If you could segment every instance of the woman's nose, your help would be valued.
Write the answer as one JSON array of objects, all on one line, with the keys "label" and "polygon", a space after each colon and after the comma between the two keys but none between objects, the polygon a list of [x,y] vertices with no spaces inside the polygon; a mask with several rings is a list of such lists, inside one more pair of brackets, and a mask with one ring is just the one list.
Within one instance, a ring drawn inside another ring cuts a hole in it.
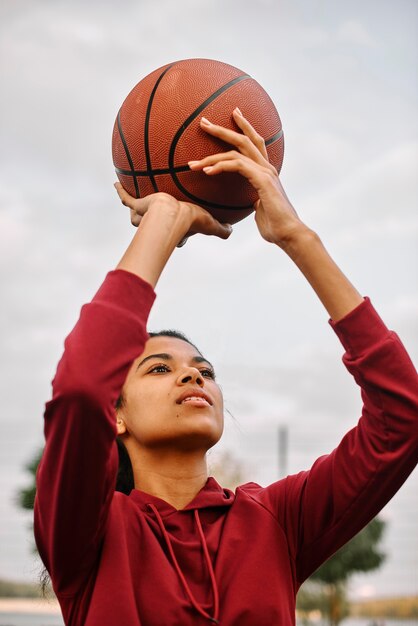
[{"label": "woman's nose", "polygon": [[185,384],[190,383],[195,384],[199,386],[204,386],[204,381],[201,375],[200,371],[195,368],[190,368],[179,376],[178,383],[181,384]]}]

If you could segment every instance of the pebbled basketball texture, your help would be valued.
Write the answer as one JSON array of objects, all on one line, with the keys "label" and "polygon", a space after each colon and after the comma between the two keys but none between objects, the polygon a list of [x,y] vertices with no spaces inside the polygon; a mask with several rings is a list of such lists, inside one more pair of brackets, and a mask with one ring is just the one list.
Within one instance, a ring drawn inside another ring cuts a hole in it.
[{"label": "pebbled basketball texture", "polygon": [[138,83],[127,96],[120,109],[114,125],[112,140],[113,161],[120,183],[133,197],[142,197],[158,191],[169,193],[178,199],[193,202],[205,208],[220,222],[236,223],[251,213],[258,195],[248,181],[239,174],[224,173],[211,177],[202,172],[190,170],[187,164],[189,160],[197,160],[209,155],[230,150],[231,146],[205,133],[198,124],[203,115],[214,123],[241,132],[233,120],[232,112],[237,106],[255,129],[265,140],[270,163],[280,172],[283,160],[284,139],[281,121],[273,102],[261,86],[242,70],[219,61],[204,59],[187,59],[168,64],[152,72]]}]

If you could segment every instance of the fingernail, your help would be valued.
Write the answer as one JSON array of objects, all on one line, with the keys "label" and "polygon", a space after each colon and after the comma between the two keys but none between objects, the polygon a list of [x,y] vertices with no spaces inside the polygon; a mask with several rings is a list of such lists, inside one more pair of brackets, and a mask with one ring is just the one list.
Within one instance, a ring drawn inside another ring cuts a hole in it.
[{"label": "fingernail", "polygon": [[213,166],[206,166],[208,167],[204,167],[203,170],[206,173],[210,172],[213,168]]},{"label": "fingernail", "polygon": [[186,243],[188,239],[188,237],[184,237],[177,245],[176,247],[179,248],[183,247]]},{"label": "fingernail", "polygon": [[211,121],[210,123],[209,120],[204,117],[201,118],[201,123],[203,123],[205,125],[211,125]]},{"label": "fingernail", "polygon": [[200,161],[196,160],[192,161],[190,161],[188,162],[188,166],[191,168],[197,165]]},{"label": "fingernail", "polygon": [[237,106],[234,111],[240,116],[244,116],[243,115],[239,108]]}]

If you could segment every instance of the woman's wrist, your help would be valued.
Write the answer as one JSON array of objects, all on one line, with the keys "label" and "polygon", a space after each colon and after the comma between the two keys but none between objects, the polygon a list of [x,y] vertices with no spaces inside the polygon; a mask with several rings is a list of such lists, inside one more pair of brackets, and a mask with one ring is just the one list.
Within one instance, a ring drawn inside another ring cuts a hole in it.
[{"label": "woman's wrist", "polygon": [[174,250],[179,242],[186,234],[189,230],[192,222],[191,210],[187,205],[177,206],[168,203],[167,205],[156,204],[152,205],[142,219],[139,228],[142,232],[146,231],[147,235],[159,240]]},{"label": "woman's wrist", "polygon": [[286,231],[287,232],[280,237],[280,241],[276,243],[293,261],[301,254],[305,253],[308,246],[312,245],[313,242],[320,242],[319,236],[311,229],[308,226],[298,219],[296,219],[292,224],[287,227]]}]

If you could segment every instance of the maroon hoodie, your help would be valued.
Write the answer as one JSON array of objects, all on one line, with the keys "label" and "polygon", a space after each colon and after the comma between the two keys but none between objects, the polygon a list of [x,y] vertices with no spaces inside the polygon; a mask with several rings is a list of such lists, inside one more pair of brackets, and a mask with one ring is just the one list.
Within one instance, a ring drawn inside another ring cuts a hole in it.
[{"label": "maroon hoodie", "polygon": [[398,337],[387,329],[367,299],[341,321],[331,324],[346,350],[343,362],[361,387],[364,404],[362,417],[331,454],[319,458],[310,469],[288,477],[264,488],[252,482],[238,488],[235,494],[221,487],[212,477],[185,509],[177,510],[165,501],[134,488],[129,496],[114,491],[119,458],[116,443],[115,404],[132,361],[142,352],[147,336],[146,321],[155,296],[150,286],[133,274],[119,270],[110,272],[92,302],[82,308],[80,319],[68,338],[53,384],[53,399],[46,405],[45,420],[46,447],[37,475],[37,494],[35,504],[35,537],[40,554],[49,571],[67,626],[206,626],[214,622],[226,626],[289,626],[295,623],[295,597],[300,585],[318,566],[370,521],[393,496],[418,462],[418,385],[416,372]]}]

